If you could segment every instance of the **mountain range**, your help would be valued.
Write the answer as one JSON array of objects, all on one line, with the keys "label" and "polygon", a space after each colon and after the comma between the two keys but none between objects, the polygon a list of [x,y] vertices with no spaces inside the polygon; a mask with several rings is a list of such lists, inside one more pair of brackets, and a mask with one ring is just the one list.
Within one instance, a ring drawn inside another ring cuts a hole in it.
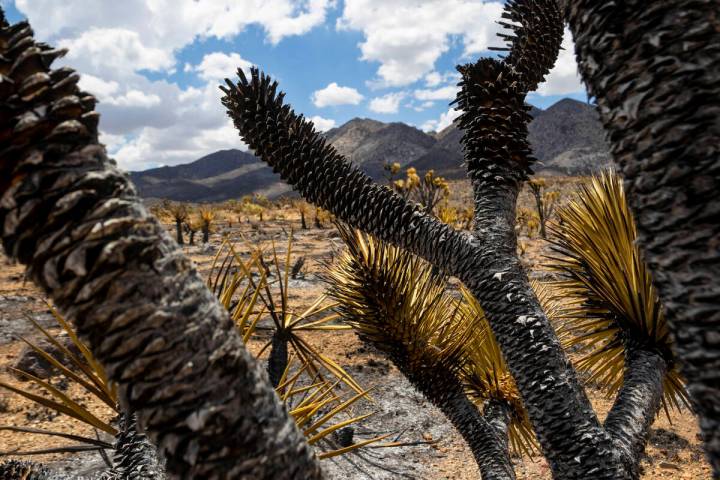
[{"label": "mountain range", "polygon": [[[383,177],[383,165],[387,162],[398,162],[404,167],[415,167],[421,173],[433,168],[438,175],[451,179],[466,178],[460,141],[462,133],[454,124],[438,132],[427,133],[403,123],[384,123],[376,120],[355,118],[341,126],[327,131],[324,135],[337,150],[376,180]],[[251,153],[238,150],[220,150],[188,164],[129,173],[143,197],[199,202],[220,201],[255,193],[273,198],[290,192],[290,188],[263,162]],[[538,162],[534,170],[545,175],[583,175],[599,169],[610,163],[610,154],[598,116],[593,106],[570,99],[563,99],[545,110],[534,108],[529,112],[533,118],[529,126],[529,142]]]}]

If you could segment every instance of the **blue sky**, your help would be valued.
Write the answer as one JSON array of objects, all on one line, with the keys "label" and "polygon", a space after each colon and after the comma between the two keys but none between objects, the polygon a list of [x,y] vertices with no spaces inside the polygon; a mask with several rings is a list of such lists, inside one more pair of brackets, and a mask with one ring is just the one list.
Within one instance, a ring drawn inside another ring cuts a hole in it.
[{"label": "blue sky", "polygon": [[[447,106],[455,93],[455,65],[492,54],[486,48],[502,44],[496,35],[502,3],[476,0],[225,0],[63,0],[61,9],[57,0],[0,0],[10,21],[29,18],[38,39],[69,48],[69,54],[62,62],[83,74],[80,86],[99,97],[102,140],[122,167],[131,170],[185,163],[222,148],[244,148],[221,107],[217,86],[223,77],[234,77],[235,68],[256,65],[277,79],[289,102],[323,130],[340,125],[354,117],[372,118],[387,122],[402,121],[427,131],[445,128],[457,114]],[[567,96],[585,101],[585,93],[577,75],[570,36],[567,31],[562,54],[546,82],[528,100],[542,109]]]}]

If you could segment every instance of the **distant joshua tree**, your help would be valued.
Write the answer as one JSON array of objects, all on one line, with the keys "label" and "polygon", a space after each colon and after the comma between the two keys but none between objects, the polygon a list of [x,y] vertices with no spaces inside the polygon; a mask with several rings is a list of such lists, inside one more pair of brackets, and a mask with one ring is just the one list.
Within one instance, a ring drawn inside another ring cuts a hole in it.
[{"label": "distant joshua tree", "polygon": [[546,191],[546,183],[544,179],[533,179],[528,182],[528,185],[535,201],[539,220],[539,227],[541,236],[543,239],[547,239],[546,225],[552,214],[559,198],[559,192],[553,191]]},{"label": "distant joshua tree", "polygon": [[[565,287],[597,308],[595,318],[568,318],[580,332],[597,322],[607,342],[590,345],[622,359],[603,380],[618,393],[604,424],[598,419],[518,257],[515,225],[517,196],[534,163],[527,140],[528,108],[525,101],[554,64],[562,40],[563,18],[556,0],[508,0],[505,4],[507,55],[457,67],[462,76],[457,102],[466,165],[474,193],[474,229],[471,233],[456,231],[386,187],[378,185],[335,151],[307,120],[287,106],[277,84],[256,69],[224,87],[223,102],[246,144],[307,200],[380,241],[432,264],[431,277],[442,271],[459,278],[487,321],[539,443],[556,479],[636,479],[649,428],[663,401],[671,401],[673,380],[685,373],[715,476],[720,475],[720,371],[718,223],[720,180],[720,41],[716,0],[645,2],[561,1],[575,38],[581,74],[598,106],[637,221],[640,242],[634,242],[632,217],[625,214],[620,202],[606,220],[628,234],[616,245],[600,233],[590,233],[589,244],[624,252],[620,258],[633,263],[609,270],[632,273],[633,278],[597,270],[581,241],[556,245],[571,260],[559,267],[567,275]],[[99,142],[95,99],[78,88],[78,76],[69,68],[50,69],[52,62],[66,52],[35,41],[27,21],[9,25],[0,9],[0,232],[5,252],[28,267],[28,275],[72,322],[117,389],[121,408],[136,415],[138,426],[156,445],[171,478],[322,479],[316,454],[278,399],[262,366],[245,348],[236,326],[177,244],[155,218],[149,214],[126,175],[117,168]],[[479,416],[447,371],[415,369],[424,364],[399,355],[405,374],[434,399],[472,447],[484,479],[514,479],[506,448],[507,418],[492,409]],[[642,313],[613,304],[615,291],[604,286],[622,281],[622,288],[642,288]],[[429,332],[407,330],[415,339],[446,340],[443,327]],[[363,329],[385,324],[376,311]],[[620,190],[607,181],[599,191],[612,192],[618,200]],[[455,355],[457,342],[435,343]],[[643,266],[638,243],[645,247],[650,269]],[[454,389],[438,392],[433,379]],[[28,472],[7,463],[0,470]],[[656,275],[658,294],[654,294],[650,271]],[[598,363],[584,362],[592,373]]]},{"label": "distant joshua tree", "polygon": [[168,213],[173,219],[175,221],[176,229],[176,240],[179,245],[183,245],[184,241],[182,233],[183,225],[187,220],[189,216],[189,210],[187,206],[180,202],[167,202],[165,206]]},{"label": "distant joshua tree", "polygon": [[200,226],[203,235],[202,242],[205,244],[209,242],[209,237],[212,227],[214,221],[216,217],[216,212],[210,207],[204,207],[199,210]]}]

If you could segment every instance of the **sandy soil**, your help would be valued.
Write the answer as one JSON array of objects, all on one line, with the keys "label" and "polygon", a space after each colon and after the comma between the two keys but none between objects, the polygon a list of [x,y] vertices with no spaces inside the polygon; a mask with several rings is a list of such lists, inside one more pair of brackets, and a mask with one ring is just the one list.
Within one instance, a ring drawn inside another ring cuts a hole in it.
[{"label": "sandy soil", "polygon": [[[421,479],[479,479],[472,455],[462,440],[437,409],[428,404],[380,353],[360,342],[351,331],[304,335],[308,341],[346,369],[363,387],[372,388],[374,403],[366,402],[355,407],[353,413],[376,412],[356,429],[356,440],[391,432],[397,441],[421,444],[391,448],[364,449],[360,453],[324,461],[329,478],[366,479],[416,478]],[[269,245],[274,240],[280,256],[286,251],[287,234],[293,228],[295,232],[294,257],[305,256],[304,278],[294,280],[289,298],[292,308],[299,311],[310,305],[324,290],[318,275],[342,248],[333,228],[300,230],[298,213],[286,208],[275,212],[267,212],[262,223],[257,220],[238,222],[235,215],[221,215],[209,247],[195,246],[185,248],[203,274],[207,274],[223,234],[228,234],[234,239]],[[24,270],[0,255],[0,381],[40,391],[21,382],[6,370],[19,359],[23,346],[18,336],[38,339],[38,334],[25,316],[31,316],[54,333],[58,331],[41,294],[30,282],[24,282]],[[644,470],[643,479],[667,478],[688,479],[710,478],[710,469],[703,456],[696,420],[691,412],[673,412],[670,419],[662,415],[656,420],[642,465]],[[94,436],[92,429],[0,388],[0,426],[10,425],[49,429]],[[12,458],[12,452],[60,446],[58,439],[0,430],[0,450]],[[97,454],[70,455],[40,455],[36,460],[67,468],[92,470],[102,466],[102,459]],[[519,479],[548,479],[552,477],[542,456],[513,458]],[[541,269],[542,257],[548,252],[546,243],[539,238],[524,238],[527,248],[522,258],[534,276],[543,279],[549,275]],[[70,385],[66,392],[102,418],[111,418],[112,412],[75,385]],[[613,401],[589,386],[588,393],[600,417],[604,417]],[[469,189],[462,183],[453,185],[453,204],[469,205]],[[561,191],[561,202],[575,183],[574,179],[556,179],[550,187]],[[532,208],[531,198],[525,192],[521,197],[521,206]],[[256,352],[263,339],[261,334],[249,347]],[[62,386],[62,377],[54,377],[51,382]],[[307,221],[312,226],[312,212]]]}]

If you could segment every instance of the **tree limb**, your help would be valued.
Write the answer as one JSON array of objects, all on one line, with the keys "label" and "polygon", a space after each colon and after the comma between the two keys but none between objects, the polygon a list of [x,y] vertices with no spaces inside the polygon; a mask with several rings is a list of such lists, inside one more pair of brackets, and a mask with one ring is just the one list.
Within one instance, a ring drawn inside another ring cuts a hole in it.
[{"label": "tree limb", "polygon": [[720,69],[720,9],[717,0],[668,0],[663,2],[571,0],[567,2],[566,12],[574,36],[580,71],[591,95],[596,98],[615,161],[619,164],[637,223],[639,238],[665,308],[668,323],[675,336],[675,345],[695,408],[699,415],[707,453],[716,476],[720,476],[720,290],[720,196]]},{"label": "tree limb", "polygon": [[96,143],[98,115],[94,111],[95,99],[77,89],[78,76],[70,69],[49,70],[52,60],[63,53],[34,42],[31,29],[25,21],[9,27],[0,11],[0,216],[1,238],[6,252],[28,266],[28,276],[50,296],[63,314],[71,319],[112,381],[117,383],[122,409],[136,412],[140,424],[166,458],[168,471],[177,478],[229,478],[316,479],[322,476],[314,454],[273,391],[261,366],[247,351],[227,311],[215,299],[196,270],[161,224],[147,212],[127,177],[106,157],[105,148]]},{"label": "tree limb", "polygon": [[667,368],[667,363],[659,353],[628,345],[625,354],[625,367],[623,384],[605,421],[604,425],[612,440],[623,456],[623,460],[634,478],[640,478],[639,464],[645,447],[650,427],[654,421],[660,408],[663,392],[663,381]]}]

